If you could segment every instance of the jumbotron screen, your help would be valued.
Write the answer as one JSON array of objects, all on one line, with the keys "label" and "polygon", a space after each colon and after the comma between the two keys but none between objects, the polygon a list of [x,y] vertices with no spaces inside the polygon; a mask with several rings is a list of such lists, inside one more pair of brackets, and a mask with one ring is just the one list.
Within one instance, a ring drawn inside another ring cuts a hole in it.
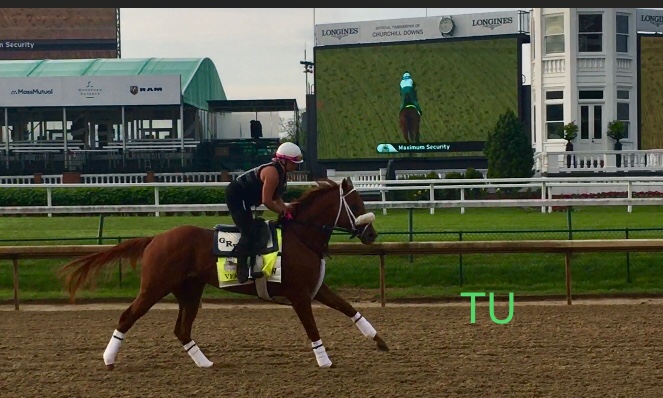
[{"label": "jumbotron screen", "polygon": [[[450,152],[480,152],[490,130],[494,128],[501,114],[510,109],[518,115],[518,94],[521,81],[519,53],[521,44],[517,38],[489,38],[491,39],[448,40],[414,43],[315,47],[315,89],[317,105],[317,151],[319,159],[359,159],[405,157],[438,157]],[[401,79],[407,71],[415,88],[401,88]]]},{"label": "jumbotron screen", "polygon": [[0,60],[76,59],[111,58],[118,58],[119,33],[118,28],[118,9],[114,8],[0,8]]},{"label": "jumbotron screen", "polygon": [[640,103],[641,149],[645,150],[650,149],[659,149],[663,147],[663,39],[660,35],[656,36],[648,36],[644,35],[639,37],[640,43]]}]

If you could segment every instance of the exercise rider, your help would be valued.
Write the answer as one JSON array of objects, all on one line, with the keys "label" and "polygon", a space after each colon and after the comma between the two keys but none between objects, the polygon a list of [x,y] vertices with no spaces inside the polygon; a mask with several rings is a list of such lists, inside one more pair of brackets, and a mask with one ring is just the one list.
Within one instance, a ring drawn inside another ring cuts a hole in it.
[{"label": "exercise rider", "polygon": [[282,196],[286,188],[288,172],[295,171],[303,160],[301,149],[295,144],[291,142],[285,142],[279,146],[274,157],[270,163],[263,164],[247,171],[231,182],[226,189],[226,201],[231,217],[240,230],[240,239],[235,248],[237,259],[237,273],[239,282],[244,283],[249,279],[256,279],[262,277],[262,273],[258,272],[254,273],[248,263],[248,259],[250,255],[250,243],[254,220],[251,207],[257,207],[263,204],[271,211],[289,218],[291,207],[283,202]]}]

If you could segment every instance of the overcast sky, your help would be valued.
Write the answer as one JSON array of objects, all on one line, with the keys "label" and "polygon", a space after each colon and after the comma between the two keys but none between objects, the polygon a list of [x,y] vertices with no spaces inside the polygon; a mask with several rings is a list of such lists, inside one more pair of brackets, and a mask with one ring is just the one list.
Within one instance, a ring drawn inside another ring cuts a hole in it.
[{"label": "overcast sky", "polygon": [[[158,9],[122,8],[120,12],[121,18],[121,58],[144,58],[148,57],[169,58],[210,58],[215,64],[228,99],[295,98],[300,108],[305,108],[306,80],[303,66],[298,63],[305,59],[313,62],[314,9],[254,9],[228,8],[202,9],[198,8]],[[486,8],[482,9],[456,8],[423,8],[327,9],[315,8],[315,24],[418,17],[514,10],[517,8]],[[311,84],[313,78],[310,73],[309,80]]]},{"label": "overcast sky", "polygon": [[[208,57],[215,63],[228,99],[250,99],[295,98],[300,108],[305,108],[306,78],[301,64],[306,50],[306,60],[313,61],[314,14],[316,24],[462,14],[514,10],[519,8],[383,8],[361,9],[340,8],[334,9],[257,9],[225,8],[205,9],[197,8],[159,9],[121,8],[121,44],[122,58],[144,58],[148,57],[171,58],[197,58]],[[525,59],[530,56],[527,48]],[[523,71],[529,78],[529,71]]]}]

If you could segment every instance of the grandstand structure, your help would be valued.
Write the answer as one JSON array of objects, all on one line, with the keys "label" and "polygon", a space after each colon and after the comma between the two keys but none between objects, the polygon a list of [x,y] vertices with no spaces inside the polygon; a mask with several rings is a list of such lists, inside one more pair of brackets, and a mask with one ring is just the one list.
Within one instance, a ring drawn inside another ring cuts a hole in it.
[{"label": "grandstand structure", "polygon": [[217,124],[220,115],[242,110],[262,111],[278,105],[280,110],[297,110],[296,102],[280,100],[242,101],[243,109],[226,106],[237,102],[227,100],[216,67],[209,58],[178,59],[152,58],[138,59],[101,58],[97,59],[31,60],[0,60],[0,171],[1,175],[58,174],[65,172],[93,173],[180,172],[230,171],[245,168],[248,162],[264,160],[271,156],[279,142],[278,138],[257,138],[245,140],[224,140]]}]

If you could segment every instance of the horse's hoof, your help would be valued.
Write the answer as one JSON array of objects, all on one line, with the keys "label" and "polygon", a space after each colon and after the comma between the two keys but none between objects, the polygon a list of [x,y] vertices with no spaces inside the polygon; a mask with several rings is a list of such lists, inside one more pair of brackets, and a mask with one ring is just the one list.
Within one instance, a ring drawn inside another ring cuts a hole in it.
[{"label": "horse's hoof", "polygon": [[114,369],[114,364],[108,364],[107,367],[109,371],[115,370]]},{"label": "horse's hoof", "polygon": [[387,351],[389,351],[389,349],[386,343],[377,335],[376,335],[373,340],[376,342],[378,350],[386,352]]}]

